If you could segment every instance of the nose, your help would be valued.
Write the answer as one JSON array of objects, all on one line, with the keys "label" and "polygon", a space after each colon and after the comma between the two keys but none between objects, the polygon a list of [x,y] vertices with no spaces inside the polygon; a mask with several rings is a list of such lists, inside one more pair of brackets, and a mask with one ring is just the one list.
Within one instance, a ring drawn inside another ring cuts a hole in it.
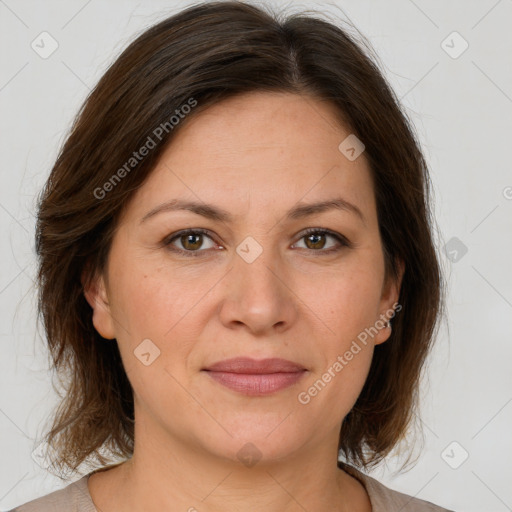
[{"label": "nose", "polygon": [[[246,329],[254,335],[268,336],[277,332],[282,332],[290,328],[298,314],[298,298],[293,292],[293,284],[291,280],[291,274],[280,261],[276,252],[267,247],[265,248],[260,244],[262,251],[253,261],[245,256],[243,250],[234,254],[233,265],[226,279],[220,315],[222,323],[228,328]],[[249,248],[254,251],[254,246]],[[242,248],[247,249],[247,245]]]}]

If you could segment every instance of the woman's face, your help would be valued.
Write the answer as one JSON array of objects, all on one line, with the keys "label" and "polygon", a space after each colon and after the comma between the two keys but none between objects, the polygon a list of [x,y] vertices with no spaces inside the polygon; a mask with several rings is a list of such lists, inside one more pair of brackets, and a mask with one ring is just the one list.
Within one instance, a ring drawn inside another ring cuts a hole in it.
[{"label": "woman's face", "polygon": [[[329,104],[307,97],[281,93],[251,93],[219,103],[186,121],[150,176],[127,207],[113,239],[106,275],[99,278],[85,294],[94,310],[93,323],[103,337],[117,339],[123,363],[134,392],[136,420],[143,428],[135,444],[153,444],[162,456],[167,447],[192,447],[219,457],[243,460],[253,457],[271,460],[328,446],[335,451],[342,420],[355,403],[368,374],[374,345],[384,342],[391,332],[382,319],[390,314],[399,294],[399,282],[385,281],[384,264],[372,182],[364,152],[354,160],[349,141],[339,147],[351,132],[340,127]],[[197,204],[193,209],[153,209],[176,200]],[[235,358],[251,358],[247,367],[246,360],[214,364]],[[315,203],[333,202],[330,207],[314,208]],[[261,359],[287,359],[287,365]],[[205,233],[177,234],[184,230],[200,230]]]}]

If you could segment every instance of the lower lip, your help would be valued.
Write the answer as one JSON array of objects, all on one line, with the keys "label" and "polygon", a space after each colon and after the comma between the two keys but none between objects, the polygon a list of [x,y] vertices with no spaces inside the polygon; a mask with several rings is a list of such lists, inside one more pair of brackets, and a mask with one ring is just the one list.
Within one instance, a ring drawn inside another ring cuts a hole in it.
[{"label": "lower lip", "polygon": [[304,375],[305,371],[296,372],[264,374],[242,374],[226,372],[207,371],[210,377],[226,387],[243,394],[253,396],[258,396],[267,395],[284,389],[296,383]]}]

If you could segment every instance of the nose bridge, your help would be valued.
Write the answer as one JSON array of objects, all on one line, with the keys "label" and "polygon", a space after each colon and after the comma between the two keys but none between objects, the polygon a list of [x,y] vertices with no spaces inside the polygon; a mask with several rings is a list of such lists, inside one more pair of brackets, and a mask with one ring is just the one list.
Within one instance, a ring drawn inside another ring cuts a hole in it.
[{"label": "nose bridge", "polygon": [[288,324],[291,320],[294,310],[293,299],[285,283],[284,267],[280,264],[278,250],[271,246],[272,237],[265,237],[259,241],[248,235],[237,247],[230,279],[228,302],[230,306],[224,311],[223,321],[228,322],[242,322],[250,329],[256,331],[269,329],[277,325]]},{"label": "nose bridge", "polygon": [[236,247],[235,268],[233,269],[236,276],[240,276],[240,285],[245,286],[253,292],[248,295],[253,296],[265,295],[268,301],[272,301],[278,295],[282,293],[282,284],[275,274],[278,273],[280,268],[278,250],[271,246],[272,241],[272,237],[259,237],[258,241],[253,236],[248,236]]}]

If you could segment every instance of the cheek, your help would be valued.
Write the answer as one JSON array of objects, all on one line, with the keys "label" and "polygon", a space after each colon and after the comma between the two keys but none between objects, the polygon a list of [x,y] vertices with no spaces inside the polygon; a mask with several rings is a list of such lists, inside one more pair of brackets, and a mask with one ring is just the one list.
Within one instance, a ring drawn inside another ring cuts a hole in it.
[{"label": "cheek", "polygon": [[201,297],[195,286],[189,293],[184,283],[164,277],[164,272],[141,267],[132,266],[130,272],[120,274],[116,291],[114,316],[127,327],[119,329],[118,344],[124,368],[137,398],[146,403],[158,407],[165,403],[168,411],[183,406],[183,389],[178,383],[187,381],[187,368],[186,363],[200,333],[201,326],[199,320],[194,314],[194,304],[198,303]]},{"label": "cheek", "polygon": [[[119,265],[113,276],[115,282],[113,314],[117,323],[123,325],[118,331],[118,344],[126,371],[130,376],[134,390],[142,385],[151,389],[169,389],[173,384],[173,380],[166,370],[181,382],[187,377],[189,356],[200,337],[206,318],[204,311],[205,293],[214,283],[208,284],[208,280],[202,279],[200,287],[196,279],[188,273],[180,273],[148,258],[126,258]],[[141,364],[144,358],[150,365]]]},{"label": "cheek", "polygon": [[322,414],[327,410],[335,410],[333,424],[342,419],[351,409],[364,385],[370,367],[373,354],[372,338],[376,335],[375,324],[379,317],[381,282],[382,278],[378,262],[371,265],[348,266],[335,275],[331,275],[330,279],[323,282],[322,293],[317,293],[309,304],[323,321],[324,326],[322,330],[325,335],[316,338],[316,347],[322,351],[321,362],[305,386],[300,390],[304,392],[302,403],[309,404],[315,402],[319,406],[318,414]]},{"label": "cheek", "polygon": [[356,338],[342,333],[335,343],[323,347],[324,352],[323,365],[316,370],[298,392],[297,399],[302,406],[309,409],[309,418],[323,418],[320,422],[326,431],[338,427],[354,405],[362,389],[367,378],[373,354],[373,345],[369,343],[363,343]]},{"label": "cheek", "polygon": [[378,320],[381,295],[381,285],[382,277],[377,268],[369,266],[354,266],[341,269],[337,274],[331,274],[330,278],[322,281],[321,286],[322,293],[311,294],[313,298],[310,303],[313,310],[318,311],[320,316],[329,330],[330,335],[335,341],[338,350],[342,350],[345,343],[349,342],[374,324]]},{"label": "cheek", "polygon": [[193,280],[179,272],[172,271],[159,261],[150,257],[143,258],[126,255],[124,259],[118,259],[119,264],[112,276],[115,281],[113,314],[127,325],[130,336],[135,341],[140,338],[154,338],[164,342],[178,323],[187,316],[204,294],[204,290],[194,284]]}]

